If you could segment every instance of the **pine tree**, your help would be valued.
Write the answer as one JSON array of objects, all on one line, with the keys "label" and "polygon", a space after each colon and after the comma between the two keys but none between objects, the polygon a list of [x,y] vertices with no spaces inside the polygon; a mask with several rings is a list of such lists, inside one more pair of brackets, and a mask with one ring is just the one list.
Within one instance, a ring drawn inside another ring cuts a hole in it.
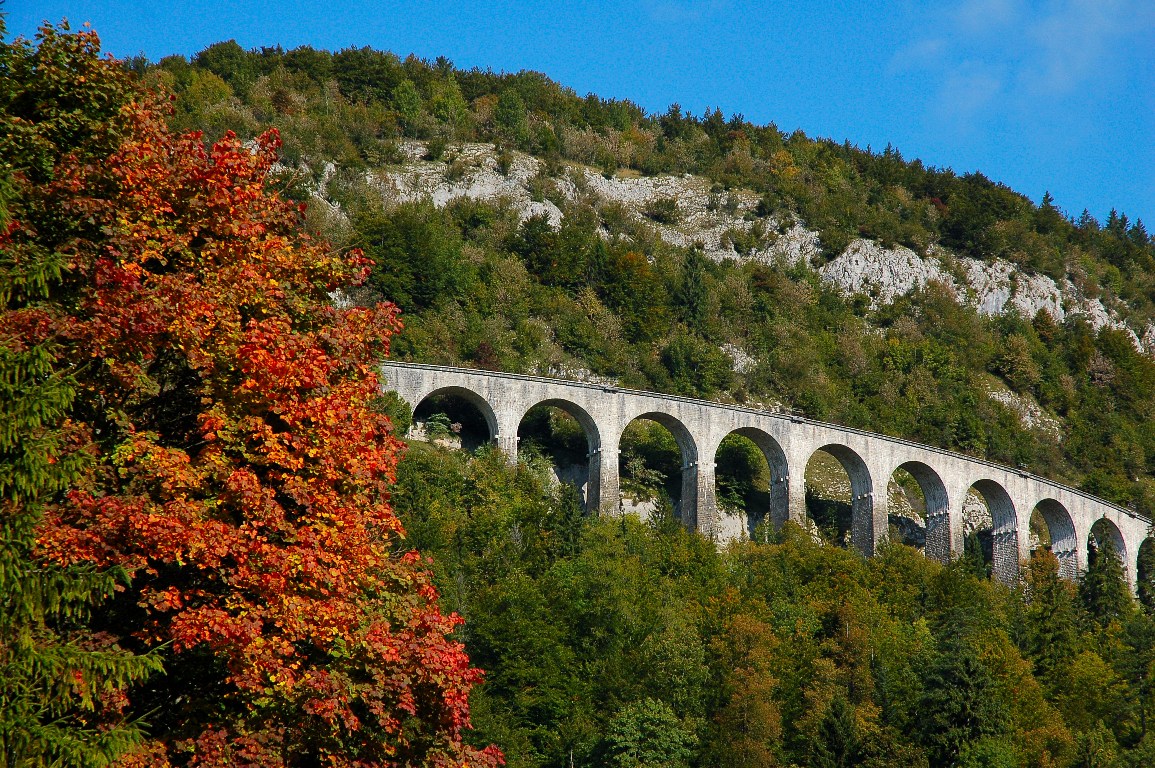
[{"label": "pine tree", "polygon": [[687,255],[682,267],[680,281],[675,291],[674,302],[679,316],[688,328],[699,332],[703,332],[707,317],[707,304],[708,292],[705,284],[706,260],[701,248],[693,246]]},{"label": "pine tree", "polygon": [[1079,594],[1088,613],[1102,626],[1106,626],[1114,620],[1122,620],[1133,610],[1133,602],[1122,561],[1114,544],[1110,537],[1103,537],[1098,548],[1092,548],[1089,558],[1088,568],[1079,585]]},{"label": "pine tree", "polygon": [[1127,651],[1120,655],[1117,667],[1121,675],[1126,679],[1131,690],[1131,696],[1138,709],[1140,735],[1144,736],[1153,730],[1152,713],[1155,706],[1155,626],[1155,618],[1143,611],[1135,611],[1125,624],[1121,639]]},{"label": "pine tree", "polygon": [[994,679],[980,658],[974,645],[956,628],[948,627],[946,636],[941,640],[938,655],[928,670],[919,707],[922,716],[919,722],[919,739],[930,756],[932,765],[952,766],[957,764],[959,756],[968,745],[982,738],[1002,735],[1008,728],[1008,713],[1005,704],[997,698]]},{"label": "pine tree", "polygon": [[1059,562],[1052,552],[1041,548],[1030,560],[1026,575],[1028,605],[1025,614],[1026,627],[1023,644],[1025,655],[1033,661],[1037,676],[1053,690],[1061,681],[1061,674],[1078,652],[1078,627],[1079,619],[1077,597],[1074,587],[1059,575]]},{"label": "pine tree", "polygon": [[1152,241],[1141,219],[1137,219],[1135,223],[1131,228],[1128,234],[1131,241],[1140,247],[1145,247]]},{"label": "pine tree", "polygon": [[1137,596],[1142,609],[1149,614],[1155,615],[1155,540],[1149,539],[1139,549],[1137,561]]},{"label": "pine tree", "polygon": [[984,580],[990,577],[991,569],[984,556],[982,541],[977,533],[971,533],[965,537],[963,555],[960,559],[960,567],[962,571]]},{"label": "pine tree", "polygon": [[853,708],[842,695],[836,695],[827,709],[819,726],[818,736],[810,765],[814,768],[851,768],[860,764],[862,757],[862,750]]}]

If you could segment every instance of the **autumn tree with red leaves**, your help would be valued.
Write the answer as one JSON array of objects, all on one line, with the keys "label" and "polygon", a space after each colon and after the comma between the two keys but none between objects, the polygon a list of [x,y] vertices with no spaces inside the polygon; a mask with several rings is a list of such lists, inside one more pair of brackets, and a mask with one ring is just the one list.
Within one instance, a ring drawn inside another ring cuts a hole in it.
[{"label": "autumn tree with red leaves", "polygon": [[[442,614],[423,562],[391,551],[403,532],[387,501],[400,446],[379,406],[376,367],[399,324],[394,306],[337,308],[330,293],[365,278],[369,264],[358,252],[338,253],[302,233],[301,211],[270,192],[269,175],[279,144],[274,132],[246,145],[231,135],[207,149],[199,136],[170,133],[161,102],[126,85],[118,66],[99,59],[96,35],[45,30],[38,49],[26,43],[5,44],[6,87],[21,95],[7,99],[5,149],[12,158],[7,227],[0,238],[8,284],[40,268],[46,290],[39,294],[11,289],[0,320],[0,343],[12,350],[50,349],[51,375],[68,379],[75,395],[52,427],[60,437],[52,459],[79,467],[69,486],[45,498],[35,557],[56,567],[122,568],[132,581],[93,615],[91,630],[134,652],[162,654],[165,671],[127,694],[126,714],[149,713],[150,740],[126,758],[127,763],[198,765],[496,765],[499,753],[465,746],[469,688],[480,679],[452,634],[459,618]],[[93,100],[105,105],[94,119]]]}]

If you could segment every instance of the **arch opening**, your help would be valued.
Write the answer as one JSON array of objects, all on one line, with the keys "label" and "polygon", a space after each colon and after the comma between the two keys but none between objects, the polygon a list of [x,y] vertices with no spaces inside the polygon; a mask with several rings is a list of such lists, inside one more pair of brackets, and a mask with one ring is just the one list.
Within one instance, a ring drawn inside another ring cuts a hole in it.
[{"label": "arch opening", "polygon": [[1113,550],[1114,554],[1125,566],[1128,562],[1128,554],[1124,537],[1118,527],[1111,521],[1104,517],[1096,521],[1092,526],[1089,533],[1087,543],[1087,563],[1089,568],[1095,564],[1096,558],[1102,556],[1108,547]]},{"label": "arch opening", "polygon": [[970,487],[963,501],[962,516],[964,540],[964,556],[973,562],[976,568],[1004,583],[1014,584],[1019,578],[1019,555],[1017,514],[1013,502],[1005,489],[995,481],[984,479],[976,482]]},{"label": "arch opening", "polygon": [[496,438],[498,432],[496,416],[488,402],[478,394],[460,387],[447,387],[432,392],[424,397],[414,409],[412,422],[409,432],[409,438],[430,442],[451,448],[472,451],[489,444]]},{"label": "arch opening", "polygon": [[845,547],[855,546],[869,555],[876,544],[873,533],[873,489],[869,470],[859,455],[844,445],[830,444],[817,449],[808,460],[805,471],[805,502],[806,514],[814,534],[829,543]]},{"label": "arch opening", "polygon": [[940,562],[950,562],[950,533],[948,500],[945,485],[937,472],[923,462],[909,461],[896,468],[888,480],[887,499],[888,521],[891,540],[919,549],[927,556]]},{"label": "arch opening", "polygon": [[1032,510],[1030,521],[1029,549],[1032,555],[1041,548],[1051,551],[1059,561],[1059,574],[1065,578],[1074,580],[1078,574],[1078,567],[1076,533],[1073,521],[1067,509],[1055,499],[1043,499]]},{"label": "arch opening", "polygon": [[634,418],[623,431],[619,444],[619,468],[621,507],[622,512],[635,514],[648,521],[658,514],[672,514],[690,528],[697,522],[688,518],[683,509],[687,471],[697,460],[693,439],[683,424],[669,415],[658,413],[647,413]]},{"label": "arch opening", "polygon": [[548,463],[552,482],[574,486],[582,504],[588,509],[593,501],[590,494],[591,458],[600,445],[598,430],[594,420],[582,409],[569,401],[545,400],[530,407],[522,417],[517,430],[519,460],[531,463],[538,461]]},{"label": "arch opening", "polygon": [[1138,549],[1136,567],[1137,581],[1136,588],[1137,596],[1144,610],[1151,614],[1155,614],[1155,538],[1149,536],[1143,541]]},{"label": "arch opening", "polygon": [[766,432],[753,428],[741,428],[732,432],[721,441],[715,453],[715,496],[720,516],[720,537],[724,540],[745,536],[753,538],[759,526],[779,524],[786,519],[788,512],[787,484],[788,472],[785,455],[778,443]]}]

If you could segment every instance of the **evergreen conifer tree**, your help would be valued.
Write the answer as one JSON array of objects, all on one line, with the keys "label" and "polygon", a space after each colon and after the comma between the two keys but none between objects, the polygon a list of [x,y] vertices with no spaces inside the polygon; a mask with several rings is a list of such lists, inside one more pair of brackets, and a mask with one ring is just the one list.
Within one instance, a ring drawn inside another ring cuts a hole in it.
[{"label": "evergreen conifer tree", "polygon": [[922,714],[919,724],[919,739],[931,758],[931,765],[954,766],[967,745],[982,738],[1002,735],[1008,727],[1008,712],[1006,706],[997,696],[993,677],[980,658],[972,642],[962,634],[963,630],[948,626],[935,659],[927,671],[924,688],[919,704],[919,710]]},{"label": "evergreen conifer tree", "polygon": [[989,579],[991,570],[984,556],[982,542],[977,533],[973,533],[965,537],[963,555],[959,562],[963,571],[981,579]]},{"label": "evergreen conifer tree", "polygon": [[1098,548],[1092,548],[1089,558],[1088,568],[1081,581],[1079,588],[1079,594],[1088,613],[1102,626],[1108,625],[1111,621],[1124,619],[1133,610],[1133,603],[1123,564],[1116,548],[1110,537],[1102,537]]},{"label": "evergreen conifer tree", "polygon": [[1026,574],[1028,603],[1025,613],[1026,628],[1023,644],[1025,655],[1033,661],[1037,676],[1053,690],[1061,681],[1061,674],[1078,652],[1079,635],[1078,631],[1079,617],[1075,591],[1072,584],[1059,575],[1059,561],[1050,550],[1040,549],[1030,560]]},{"label": "evergreen conifer tree", "polygon": [[704,330],[707,312],[707,302],[708,292],[705,284],[706,260],[701,248],[695,247],[689,251],[682,267],[680,281],[677,286],[674,297],[675,306],[680,317],[687,327],[700,333]]},{"label": "evergreen conifer tree", "polygon": [[1139,549],[1137,560],[1137,582],[1136,589],[1138,600],[1142,609],[1149,614],[1155,615],[1155,540],[1149,538]]},{"label": "evergreen conifer tree", "polygon": [[1131,697],[1136,706],[1139,723],[1140,737],[1146,736],[1153,729],[1152,714],[1155,709],[1155,618],[1144,611],[1135,611],[1124,625],[1122,639],[1126,651],[1120,655],[1117,667],[1122,676],[1126,679],[1131,690]]},{"label": "evergreen conifer tree", "polygon": [[842,695],[836,695],[827,709],[819,726],[818,738],[814,746],[814,754],[810,764],[814,768],[851,768],[860,764],[862,757],[861,743],[855,719],[853,708]]}]

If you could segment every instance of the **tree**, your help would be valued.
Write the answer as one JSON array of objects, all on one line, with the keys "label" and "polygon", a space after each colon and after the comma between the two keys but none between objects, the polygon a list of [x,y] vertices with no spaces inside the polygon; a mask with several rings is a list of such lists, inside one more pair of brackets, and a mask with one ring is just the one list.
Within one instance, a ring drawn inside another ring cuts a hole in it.
[{"label": "tree", "polygon": [[391,95],[394,106],[400,115],[405,129],[412,132],[420,128],[423,111],[423,105],[421,97],[416,87],[412,81],[406,78],[396,87],[392,91]]},{"label": "tree", "polygon": [[1078,735],[1076,742],[1075,756],[1071,768],[1117,768],[1118,762],[1116,741],[1109,729],[1100,720],[1094,728]]},{"label": "tree", "polygon": [[732,361],[724,352],[698,337],[679,329],[661,352],[660,361],[668,372],[675,391],[686,396],[709,398],[730,386],[733,379]]},{"label": "tree", "polygon": [[779,764],[779,756],[782,746],[782,719],[777,692],[778,681],[773,675],[776,665],[777,639],[771,627],[751,616],[740,614],[729,618],[724,631],[711,643],[723,671],[720,706],[716,708],[707,751],[711,762],[719,766],[732,767],[770,768]]},{"label": "tree", "polygon": [[41,90],[25,123],[56,139],[82,125],[103,141],[65,155],[18,187],[19,225],[6,228],[0,246],[24,265],[26,255],[53,254],[61,275],[36,307],[5,318],[6,339],[19,323],[24,344],[38,346],[53,377],[74,382],[59,463],[83,467],[45,507],[37,552],[62,568],[120,568],[132,582],[93,618],[95,627],[125,646],[164,654],[166,673],[122,703],[128,716],[154,711],[149,760],[261,766],[311,759],[338,765],[391,762],[403,764],[497,763],[498,753],[465,746],[469,687],[480,678],[451,634],[460,620],[437,609],[437,596],[418,556],[390,554],[403,531],[387,501],[399,447],[380,408],[375,366],[399,326],[394,306],[335,308],[328,292],[364,279],[370,264],[357,252],[340,254],[302,234],[300,211],[265,188],[279,142],[271,132],[247,146],[231,135],[207,149],[198,135],[174,135],[165,127],[162,103],[119,83],[125,102],[88,120],[53,120],[44,103],[66,112],[75,97],[60,84],[85,83],[76,90],[103,98],[118,81],[93,81],[85,73],[99,71],[98,43],[93,35],[53,47],[55,68],[25,66],[24,74]]},{"label": "tree", "polygon": [[[61,342],[40,332],[51,316],[42,302],[61,279],[62,254],[33,244],[16,245],[11,236],[27,226],[26,204],[29,188],[52,177],[64,153],[83,156],[99,151],[127,91],[127,78],[117,65],[94,57],[98,42],[90,31],[73,35],[47,27],[40,32],[36,49],[26,41],[0,42],[0,154],[7,162],[0,178],[0,376],[0,638],[0,765],[102,766],[111,764],[142,742],[141,722],[126,719],[119,709],[127,688],[161,669],[158,655],[135,656],[108,637],[88,632],[89,613],[113,594],[123,580],[123,569],[96,570],[87,566],[57,567],[44,562],[35,551],[36,530],[43,508],[82,474],[87,457],[68,448],[82,434],[67,418],[76,396],[76,379],[53,366]],[[104,87],[90,92],[80,84],[85,81]],[[71,103],[62,103],[59,94],[69,93]],[[0,38],[6,31],[0,16]]]},{"label": "tree", "polygon": [[699,332],[703,332],[706,324],[708,312],[708,290],[705,280],[707,267],[706,260],[701,248],[693,246],[687,253],[681,271],[680,277],[673,296],[673,303],[680,319],[690,328]]},{"label": "tree", "polygon": [[1093,546],[1089,554],[1087,571],[1083,574],[1079,587],[1079,594],[1088,613],[1102,626],[1107,626],[1111,621],[1125,618],[1134,607],[1123,564],[1113,541],[1109,536],[1101,536],[1097,547]]},{"label": "tree", "polygon": [[1149,614],[1155,614],[1155,539],[1148,537],[1140,547],[1137,558],[1137,597],[1142,609]]},{"label": "tree", "polygon": [[1136,610],[1124,625],[1122,639],[1126,649],[1126,653],[1121,654],[1117,667],[1131,687],[1131,697],[1137,705],[1139,718],[1139,727],[1141,735],[1145,735],[1151,730],[1150,715],[1155,699],[1155,681],[1151,680],[1155,672],[1155,619],[1145,612]]},{"label": "tree", "polygon": [[494,118],[498,126],[508,139],[518,145],[522,144],[528,139],[529,130],[525,103],[515,89],[508,88],[499,95],[494,114]]},{"label": "tree", "polygon": [[1054,691],[1064,678],[1063,672],[1078,653],[1078,630],[1079,616],[1074,585],[1059,575],[1059,561],[1049,549],[1039,549],[1030,559],[1026,575],[1028,605],[1025,614],[1025,630],[1024,647],[1025,655],[1034,662],[1037,676]]},{"label": "tree", "polygon": [[932,765],[952,766],[956,764],[960,756],[969,745],[985,737],[998,737],[1008,729],[1008,715],[1005,705],[998,698],[993,677],[980,658],[972,642],[962,634],[962,630],[948,628],[946,636],[941,640],[938,654],[927,672],[924,691],[918,708],[922,715],[918,728],[920,740],[931,758]]},{"label": "tree", "polygon": [[843,695],[836,695],[825,713],[819,726],[819,738],[814,745],[814,755],[810,764],[815,768],[851,768],[860,764],[862,758],[860,741],[853,708]]},{"label": "tree", "polygon": [[697,740],[694,734],[686,730],[670,707],[662,701],[647,698],[626,705],[610,721],[606,738],[610,756],[610,764],[622,768],[675,768],[687,766]]}]

